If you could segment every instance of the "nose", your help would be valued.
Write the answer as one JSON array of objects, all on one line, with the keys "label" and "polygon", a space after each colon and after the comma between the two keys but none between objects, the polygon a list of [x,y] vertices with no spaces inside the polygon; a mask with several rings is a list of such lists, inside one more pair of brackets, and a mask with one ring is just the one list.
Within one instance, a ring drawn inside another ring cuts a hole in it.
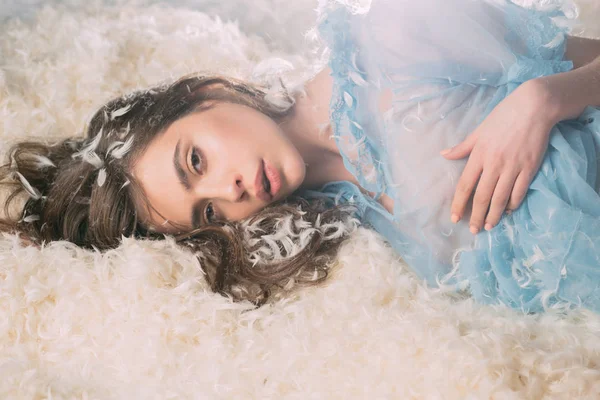
[{"label": "nose", "polygon": [[246,192],[241,175],[235,174],[233,176],[225,177],[209,182],[205,182],[197,186],[197,194],[202,197],[213,199],[221,199],[235,203],[242,201]]},{"label": "nose", "polygon": [[226,184],[223,193],[223,199],[236,203],[242,201],[245,191],[241,178],[236,177],[236,178]]}]

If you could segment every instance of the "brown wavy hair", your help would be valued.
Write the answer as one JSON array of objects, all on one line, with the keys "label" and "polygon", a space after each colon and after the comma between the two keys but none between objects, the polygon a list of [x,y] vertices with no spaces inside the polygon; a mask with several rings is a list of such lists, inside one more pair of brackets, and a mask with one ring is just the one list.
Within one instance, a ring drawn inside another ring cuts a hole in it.
[{"label": "brown wavy hair", "polygon": [[[219,101],[250,106],[278,122],[293,114],[294,100],[286,90],[279,91],[274,102],[266,88],[223,76],[206,76],[194,74],[186,76],[172,83],[134,92],[111,100],[97,111],[88,124],[84,138],[69,138],[53,144],[27,141],[16,144],[8,150],[9,161],[0,167],[0,184],[9,190],[0,224],[0,231],[22,234],[28,241],[38,245],[51,241],[66,240],[85,248],[108,249],[118,247],[124,236],[156,240],[165,237],[139,222],[135,200],[140,200],[149,209],[143,190],[130,172],[132,164],[157,135],[161,134],[176,120],[194,112],[203,112]],[[309,201],[294,195],[282,202],[271,206],[243,221],[214,223],[176,236],[176,242],[196,252],[213,291],[240,300],[249,300],[259,306],[267,300],[273,289],[288,289],[295,285],[318,284],[326,279],[333,254],[357,221],[352,216],[351,206],[335,205],[328,201]],[[293,246],[274,234],[283,231],[297,243]],[[29,195],[22,208],[16,207],[16,201],[22,194]],[[11,216],[16,208],[18,216]]]}]

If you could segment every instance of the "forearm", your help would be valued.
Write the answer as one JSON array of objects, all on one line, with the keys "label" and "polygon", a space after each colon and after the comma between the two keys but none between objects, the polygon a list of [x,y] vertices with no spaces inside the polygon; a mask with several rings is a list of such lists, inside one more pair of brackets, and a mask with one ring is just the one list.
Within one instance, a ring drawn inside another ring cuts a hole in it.
[{"label": "forearm", "polygon": [[577,118],[584,110],[588,106],[596,106],[600,107],[600,57],[596,57],[594,60],[576,69],[563,73],[543,77],[535,79],[535,83],[539,85],[547,100],[547,108],[548,116],[556,123],[562,120]]}]

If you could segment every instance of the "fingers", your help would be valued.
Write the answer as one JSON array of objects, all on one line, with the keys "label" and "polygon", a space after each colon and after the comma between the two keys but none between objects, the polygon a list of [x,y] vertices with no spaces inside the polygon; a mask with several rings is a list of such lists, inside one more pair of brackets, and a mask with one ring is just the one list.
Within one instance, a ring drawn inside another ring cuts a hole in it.
[{"label": "fingers", "polygon": [[477,234],[485,222],[485,230],[491,230],[500,220],[504,211],[508,209],[511,212],[519,206],[525,197],[531,180],[527,172],[522,171],[516,176],[511,173],[504,174],[496,180],[491,174],[488,174],[484,171],[477,186],[473,202],[473,209],[470,222],[471,232]]},{"label": "fingers", "polygon": [[517,173],[511,172],[500,175],[495,172],[488,172],[492,169],[484,170],[474,162],[467,165],[459,181],[451,209],[453,222],[457,222],[463,215],[469,199],[473,191],[476,191],[473,197],[471,217],[469,223],[471,233],[476,234],[485,226],[486,231],[492,229],[500,220],[505,209],[516,209],[525,197],[529,184],[526,172]]},{"label": "fingers", "polygon": [[530,184],[532,179],[531,174],[524,171],[522,171],[516,179],[507,207],[511,212],[519,207],[526,195]]},{"label": "fingers", "polygon": [[451,219],[454,223],[458,222],[463,215],[467,203],[479,179],[482,172],[482,167],[481,163],[472,158],[470,158],[465,167],[457,185],[451,208]]},{"label": "fingers", "polygon": [[[500,220],[505,209],[509,213],[518,208],[525,197],[532,178],[530,171],[524,170],[517,172],[507,167],[483,169],[483,162],[472,152],[477,141],[478,133],[474,132],[462,142],[452,148],[440,152],[446,159],[459,159],[470,156],[457,185],[451,208],[451,220],[455,223],[459,221],[465,213],[465,209],[474,191],[472,211],[469,223],[471,232],[476,234],[485,226],[486,231],[492,229]],[[507,170],[502,172],[502,168]]]},{"label": "fingers", "polygon": [[516,178],[515,174],[502,174],[500,177],[496,185],[485,222],[485,229],[490,230],[499,222],[510,198],[512,192],[514,192],[514,186]]},{"label": "fingers", "polygon": [[470,221],[470,231],[474,234],[478,233],[483,225],[492,197],[494,194],[499,178],[497,174],[488,172],[484,170],[476,190],[473,201],[473,208]]},{"label": "fingers", "polygon": [[449,149],[442,150],[440,153],[442,155],[446,158],[451,160],[460,159],[467,157],[471,152],[474,146],[477,141],[478,134],[475,132],[467,137],[464,141],[453,147]]}]

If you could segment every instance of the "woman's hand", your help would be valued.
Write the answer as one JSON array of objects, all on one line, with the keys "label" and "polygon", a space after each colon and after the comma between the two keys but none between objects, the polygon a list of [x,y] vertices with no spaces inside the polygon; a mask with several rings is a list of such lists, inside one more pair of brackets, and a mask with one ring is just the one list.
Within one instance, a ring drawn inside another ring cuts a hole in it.
[{"label": "woman's hand", "polygon": [[455,223],[461,219],[465,212],[466,206],[474,190],[473,207],[470,222],[471,232],[475,234],[485,225],[485,229],[489,230],[498,223],[505,209],[510,212],[518,207],[526,195],[529,186],[539,168],[548,145],[551,128],[560,120],[547,87],[548,86],[534,80],[524,83],[497,105],[477,129],[462,142],[450,149],[443,150],[441,154],[450,161],[470,156],[457,185],[451,208],[451,220]]}]

